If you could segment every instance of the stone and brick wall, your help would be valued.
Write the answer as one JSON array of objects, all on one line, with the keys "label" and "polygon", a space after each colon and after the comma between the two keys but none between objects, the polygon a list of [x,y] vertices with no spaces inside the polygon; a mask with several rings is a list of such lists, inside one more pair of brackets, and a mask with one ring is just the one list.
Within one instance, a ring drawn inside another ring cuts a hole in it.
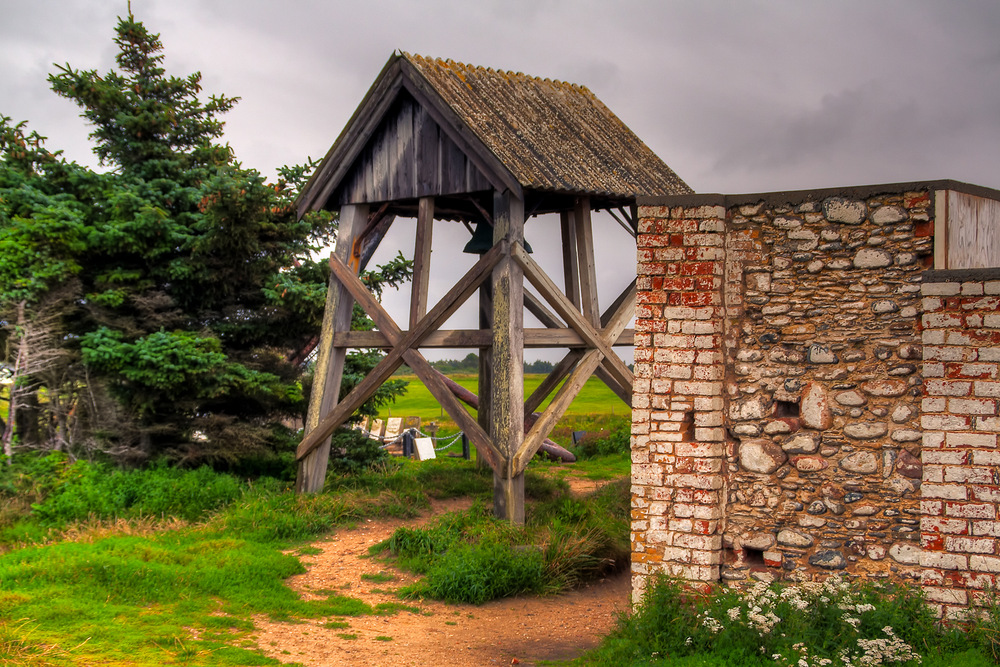
[{"label": "stone and brick wall", "polygon": [[[944,494],[966,489],[968,510],[939,501],[941,512],[967,513],[987,493],[985,453],[956,457],[954,449],[940,444],[942,462],[921,456],[935,430],[964,433],[960,442],[986,444],[985,425],[996,425],[996,395],[976,395],[975,382],[988,383],[987,377],[969,378],[969,396],[932,399],[930,389],[955,392],[966,385],[933,384],[923,371],[930,322],[953,328],[955,318],[921,319],[930,296],[921,297],[921,280],[932,261],[934,190],[910,185],[748,196],[692,195],[641,201],[638,243],[638,302],[633,413],[633,590],[637,598],[656,570],[694,581],[822,577],[839,570],[854,576],[923,581],[941,604],[960,604],[971,579],[955,577],[958,571],[1000,572],[1000,556],[992,540],[975,535],[974,517],[934,524],[920,513],[933,509],[920,485],[939,484]],[[967,333],[944,340],[965,342],[970,349],[992,344],[985,357],[996,353],[996,342]],[[949,460],[953,485],[929,480],[923,465],[939,470]],[[990,322],[988,294],[954,307],[983,310],[980,320]],[[980,356],[946,372],[986,373]],[[926,536],[931,525],[944,536],[936,542]]]},{"label": "stone and brick wall", "polygon": [[965,607],[986,589],[1000,586],[1000,452],[998,448],[1000,388],[1000,269],[972,271],[926,271],[922,285],[923,367],[926,394],[922,402],[923,456],[922,513],[922,581],[927,598],[945,614]]},{"label": "stone and brick wall", "polygon": [[648,574],[658,571],[696,581],[714,581],[719,578],[722,536],[721,523],[725,495],[723,472],[725,445],[723,414],[722,290],[725,233],[724,208],[707,204],[693,207],[650,207],[639,222],[635,371],[633,394],[633,445],[632,564],[637,595],[641,595]]}]

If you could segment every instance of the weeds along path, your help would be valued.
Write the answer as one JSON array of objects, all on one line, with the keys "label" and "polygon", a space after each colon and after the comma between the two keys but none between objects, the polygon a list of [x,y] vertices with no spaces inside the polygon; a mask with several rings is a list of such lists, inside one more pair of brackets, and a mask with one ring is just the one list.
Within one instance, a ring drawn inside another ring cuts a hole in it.
[{"label": "weeds along path", "polygon": [[[382,603],[387,611],[407,607],[394,614],[277,623],[262,617],[255,618],[257,645],[269,656],[284,662],[309,666],[348,665],[374,665],[389,667],[412,665],[459,666],[533,664],[539,660],[570,659],[597,645],[613,626],[616,613],[627,609],[630,593],[629,573],[623,572],[588,587],[557,596],[515,598],[488,603],[481,606],[402,601],[393,594],[395,590],[414,581],[414,577],[367,556],[369,546],[388,538],[397,527],[421,525],[437,514],[470,507],[468,498],[434,503],[430,514],[415,520],[370,520],[351,530],[342,530],[299,553],[309,572],[290,578],[289,585],[306,599],[334,592],[363,600],[374,607]],[[396,577],[388,582],[385,573]]]}]

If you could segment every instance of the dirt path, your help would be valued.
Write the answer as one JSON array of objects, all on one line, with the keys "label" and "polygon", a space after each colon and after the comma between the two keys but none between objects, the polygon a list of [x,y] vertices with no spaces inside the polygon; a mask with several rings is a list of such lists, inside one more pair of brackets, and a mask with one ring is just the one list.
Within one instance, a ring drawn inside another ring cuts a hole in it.
[{"label": "dirt path", "polygon": [[[448,605],[438,602],[403,602],[419,609],[419,613],[402,611],[394,615],[344,618],[349,627],[329,628],[323,625],[334,619],[317,619],[293,623],[276,623],[262,617],[256,619],[258,645],[269,656],[284,662],[297,662],[308,666],[361,665],[393,667],[407,665],[459,666],[533,664],[538,660],[570,659],[597,645],[613,624],[617,612],[626,610],[631,589],[627,571],[585,588],[553,597],[519,597],[481,605]],[[412,521],[368,521],[352,530],[340,530],[328,539],[312,544],[323,553],[301,557],[309,572],[289,579],[289,585],[307,598],[320,595],[318,591],[338,591],[373,605],[401,601],[391,593],[397,588],[412,582],[413,577],[366,556],[368,547],[388,537],[398,526],[423,524],[434,515],[468,507],[468,500],[435,503],[430,514]],[[361,577],[389,573],[397,578],[381,584]]]}]

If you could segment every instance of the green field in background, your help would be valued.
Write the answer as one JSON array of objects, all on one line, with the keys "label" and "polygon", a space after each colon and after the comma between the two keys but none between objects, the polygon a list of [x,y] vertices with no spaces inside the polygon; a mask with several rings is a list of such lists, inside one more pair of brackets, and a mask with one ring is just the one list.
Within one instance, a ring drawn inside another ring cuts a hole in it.
[{"label": "green field in background", "polygon": [[[393,404],[382,410],[380,416],[408,417],[417,416],[425,423],[433,421],[443,425],[451,422],[438,403],[419,379],[411,375],[403,375],[392,378],[408,381],[407,392]],[[595,377],[591,377],[565,414],[570,416],[585,415],[610,415],[629,416],[631,411],[629,406],[622,401],[601,381]],[[478,378],[475,374],[456,374],[448,377],[477,394]],[[545,379],[545,374],[529,374],[524,376],[526,398]],[[555,393],[554,391],[538,410],[541,411],[551,400]],[[470,413],[475,416],[475,411],[470,409]]]}]

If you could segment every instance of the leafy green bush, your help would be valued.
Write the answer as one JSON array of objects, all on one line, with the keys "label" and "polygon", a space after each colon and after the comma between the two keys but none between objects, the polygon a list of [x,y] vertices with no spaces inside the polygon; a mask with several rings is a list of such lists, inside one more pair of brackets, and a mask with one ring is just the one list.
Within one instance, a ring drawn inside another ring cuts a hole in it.
[{"label": "leafy green bush", "polygon": [[440,558],[434,561],[423,581],[410,588],[412,593],[428,596],[450,602],[462,602],[481,604],[490,600],[517,595],[526,592],[541,592],[545,585],[543,554],[539,549],[528,546],[517,547],[502,542],[485,541],[472,544],[462,543],[449,550]]},{"label": "leafy green bush", "polygon": [[371,439],[359,431],[347,429],[340,429],[332,435],[328,469],[329,473],[351,475],[356,474],[369,470],[390,458],[387,452],[383,449],[379,441]]},{"label": "leafy green bush", "polygon": [[674,581],[658,578],[646,592],[643,600],[630,617],[623,617],[601,647],[582,659],[588,664],[613,665],[635,665],[698,658],[711,665],[797,665],[803,667],[889,665],[916,665],[929,655],[947,664],[946,656],[964,656],[957,664],[977,664],[969,652],[974,646],[972,637],[954,627],[939,625],[918,589],[893,584],[849,583],[834,576],[824,582],[808,582],[796,585],[753,582],[741,588],[713,588],[709,595],[693,591]]},{"label": "leafy green bush", "polygon": [[624,417],[615,417],[608,419],[607,428],[602,428],[595,433],[589,433],[572,448],[577,457],[582,459],[619,454],[626,454],[630,452],[631,432],[631,420]]},{"label": "leafy green bush", "polygon": [[55,485],[41,501],[33,505],[33,512],[42,522],[50,524],[63,523],[91,518],[126,518],[146,516],[173,516],[189,520],[196,520],[236,499],[243,493],[244,485],[231,475],[218,473],[205,466],[193,471],[170,468],[163,464],[143,470],[121,471],[107,465],[78,461],[67,465],[55,477]]},{"label": "leafy green bush", "polygon": [[609,484],[586,499],[570,498],[565,482],[552,487],[542,485],[550,499],[531,508],[526,526],[517,526],[494,518],[483,504],[466,511],[446,514],[423,528],[400,528],[387,540],[370,548],[372,553],[387,552],[396,557],[398,566],[426,576],[422,581],[408,589],[409,594],[427,596],[452,602],[467,602],[475,604],[524,592],[553,592],[569,588],[627,565],[630,551],[628,487],[624,480],[621,484]]}]

